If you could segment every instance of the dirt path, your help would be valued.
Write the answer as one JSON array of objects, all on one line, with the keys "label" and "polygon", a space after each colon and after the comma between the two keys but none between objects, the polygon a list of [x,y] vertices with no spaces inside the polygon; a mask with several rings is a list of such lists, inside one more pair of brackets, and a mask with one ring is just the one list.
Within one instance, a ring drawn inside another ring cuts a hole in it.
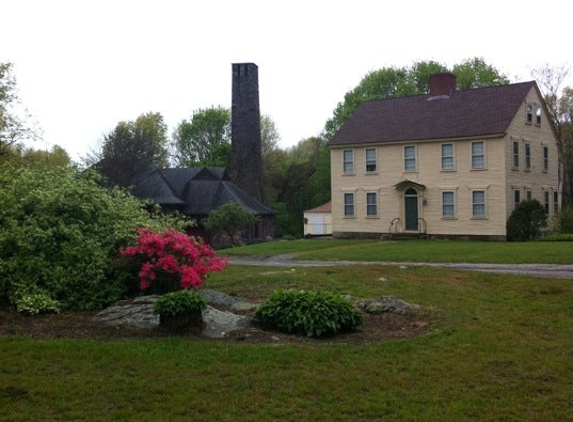
[{"label": "dirt path", "polygon": [[534,277],[568,279],[573,279],[573,265],[547,264],[483,264],[461,263],[423,263],[401,262],[367,262],[345,261],[310,261],[298,260],[290,255],[280,255],[269,257],[231,257],[231,264],[241,265],[264,266],[289,267],[311,267],[326,266],[349,265],[390,265],[413,266],[430,266],[464,270],[514,274]]}]

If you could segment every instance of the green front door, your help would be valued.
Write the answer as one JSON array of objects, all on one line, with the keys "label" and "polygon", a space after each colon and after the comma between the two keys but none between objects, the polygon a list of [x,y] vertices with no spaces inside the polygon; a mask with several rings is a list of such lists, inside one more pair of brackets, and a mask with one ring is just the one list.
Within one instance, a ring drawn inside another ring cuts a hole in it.
[{"label": "green front door", "polygon": [[410,188],[405,191],[404,197],[405,199],[405,231],[418,231],[418,195],[416,189]]}]

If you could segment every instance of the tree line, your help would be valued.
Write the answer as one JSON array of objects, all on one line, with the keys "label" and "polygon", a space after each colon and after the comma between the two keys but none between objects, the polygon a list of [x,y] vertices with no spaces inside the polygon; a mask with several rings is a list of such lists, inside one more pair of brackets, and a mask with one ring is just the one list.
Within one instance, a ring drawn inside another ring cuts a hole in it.
[{"label": "tree line", "polygon": [[[439,72],[453,72],[456,76],[459,90],[511,83],[509,78],[480,58],[472,58],[450,67],[436,61],[418,61],[407,67],[386,67],[367,73],[356,87],[346,93],[343,99],[337,104],[320,135],[301,140],[295,146],[288,148],[279,147],[280,136],[271,116],[261,115],[261,131],[263,162],[263,194],[265,203],[277,211],[276,236],[301,236],[303,228],[303,211],[322,204],[330,199],[330,157],[328,142],[362,102],[375,99],[424,94],[429,91],[429,75]],[[142,114],[134,121],[121,121],[115,126],[85,160],[85,165],[97,164],[112,184],[127,187],[133,174],[151,163],[159,167],[219,166],[229,168],[231,157],[231,111],[221,105],[194,110],[190,117],[181,121],[170,136],[162,115],[156,112]],[[562,87],[569,69],[547,66],[532,72],[544,95],[559,140],[560,178],[562,186],[564,206],[573,206],[573,88]],[[11,73],[11,64],[0,64],[0,157],[10,155],[23,161],[30,160],[42,161],[34,150],[18,147],[19,140],[31,136],[33,131],[11,113],[9,107],[16,99],[14,94],[15,80]],[[62,151],[43,151],[44,165],[51,154],[62,156]]]}]

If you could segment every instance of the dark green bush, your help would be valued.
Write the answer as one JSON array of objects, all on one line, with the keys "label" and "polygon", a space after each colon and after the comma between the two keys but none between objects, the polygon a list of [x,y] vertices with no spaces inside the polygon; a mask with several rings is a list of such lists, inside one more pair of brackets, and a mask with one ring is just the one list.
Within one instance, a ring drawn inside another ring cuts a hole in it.
[{"label": "dark green bush", "polygon": [[573,234],[573,208],[569,207],[563,207],[557,214],[555,218],[556,220],[557,231],[562,234]]},{"label": "dark green bush", "polygon": [[522,201],[511,214],[506,224],[507,236],[507,241],[527,241],[539,238],[541,228],[547,226],[547,215],[543,206],[538,200],[530,200]]},{"label": "dark green bush", "polygon": [[311,337],[322,337],[345,331],[352,331],[361,325],[363,321],[362,314],[356,310],[352,304],[340,297],[324,291],[301,291],[291,289],[287,290],[276,290],[257,310],[254,316],[256,321],[262,325],[288,333],[304,335]]}]

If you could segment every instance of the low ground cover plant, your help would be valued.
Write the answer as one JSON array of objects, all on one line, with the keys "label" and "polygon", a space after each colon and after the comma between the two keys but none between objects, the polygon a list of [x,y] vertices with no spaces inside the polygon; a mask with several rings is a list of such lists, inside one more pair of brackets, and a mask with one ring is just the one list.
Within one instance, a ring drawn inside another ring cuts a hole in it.
[{"label": "low ground cover plant", "polygon": [[262,325],[279,330],[283,332],[304,335],[317,338],[331,335],[346,331],[352,331],[359,327],[363,321],[362,314],[356,310],[352,304],[346,300],[329,292],[320,290],[310,291],[290,289],[286,290],[280,289],[274,292],[257,310],[254,315],[255,320]]},{"label": "low ground cover plant", "polygon": [[207,308],[207,301],[194,290],[181,290],[175,292],[167,293],[159,297],[154,305],[153,312],[160,317],[160,325],[165,327],[175,332],[191,327],[202,328],[202,314]]}]

